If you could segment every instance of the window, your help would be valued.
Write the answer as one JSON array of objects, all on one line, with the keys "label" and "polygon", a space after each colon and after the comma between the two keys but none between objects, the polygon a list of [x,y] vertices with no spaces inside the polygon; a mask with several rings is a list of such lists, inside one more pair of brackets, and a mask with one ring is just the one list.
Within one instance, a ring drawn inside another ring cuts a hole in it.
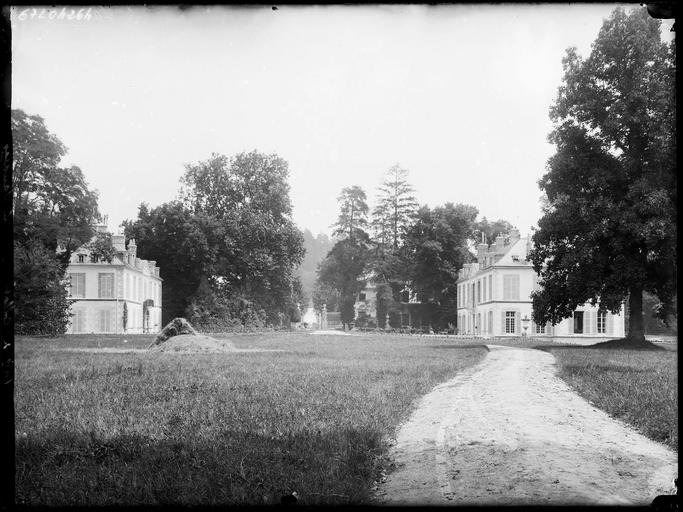
[{"label": "window", "polygon": [[581,311],[575,311],[574,314],[574,332],[575,334],[579,334],[583,333],[583,325],[584,313]]},{"label": "window", "polygon": [[515,334],[515,326],[516,312],[512,311],[505,311],[505,334]]},{"label": "window", "polygon": [[492,275],[490,275],[489,278],[489,300],[493,300],[492,285]]},{"label": "window", "polygon": [[73,329],[72,330],[73,333],[80,333],[84,332],[85,328],[84,315],[84,311],[77,309],[73,311],[72,322]]},{"label": "window", "polygon": [[98,276],[99,291],[98,296],[100,298],[114,298],[113,289],[114,273],[99,273]]},{"label": "window", "polygon": [[84,263],[85,261],[85,255],[81,254],[79,254],[78,257],[78,263]]},{"label": "window", "polygon": [[96,255],[91,255],[90,259],[91,263],[98,263],[99,259],[100,258]]},{"label": "window", "polygon": [[473,281],[472,286],[471,296],[472,298],[472,304],[475,304],[475,300],[476,296],[475,297],[476,289],[476,285]]},{"label": "window", "polygon": [[488,313],[488,332],[491,333],[493,332],[493,313],[494,312],[490,311]]},{"label": "window", "polygon": [[602,334],[606,333],[606,328],[607,312],[605,311],[598,311],[597,316],[597,333],[602,333]]},{"label": "window", "polygon": [[478,280],[477,283],[477,303],[478,303],[482,302],[481,297],[481,280]]},{"label": "window", "polygon": [[503,300],[519,300],[519,286],[520,276],[518,275],[511,274],[503,276]]},{"label": "window", "polygon": [[69,275],[70,277],[70,297],[85,297],[85,273],[74,273]]},{"label": "window", "polygon": [[107,310],[101,310],[99,318],[99,328],[100,332],[109,332],[113,330],[111,324],[112,318],[111,311]]},{"label": "window", "polygon": [[487,298],[486,297],[486,289],[487,277],[484,277],[483,282],[482,292],[482,296],[483,302],[486,302]]},{"label": "window", "polygon": [[477,315],[476,328],[476,332],[479,333],[480,333],[482,328],[481,321],[481,313],[478,313]]},{"label": "window", "polygon": [[545,334],[545,329],[546,325],[544,324],[536,324],[536,328],[535,330],[536,334]]}]

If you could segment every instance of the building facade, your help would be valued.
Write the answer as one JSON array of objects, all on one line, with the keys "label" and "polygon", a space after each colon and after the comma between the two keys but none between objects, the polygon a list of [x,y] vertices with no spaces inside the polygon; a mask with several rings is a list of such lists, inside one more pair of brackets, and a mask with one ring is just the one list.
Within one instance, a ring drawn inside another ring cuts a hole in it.
[{"label": "building facade", "polygon": [[571,318],[565,319],[555,325],[537,325],[533,322],[531,292],[539,289],[538,277],[531,264],[526,258],[531,248],[531,238],[520,238],[519,231],[512,230],[509,237],[499,235],[490,247],[484,243],[477,245],[477,263],[466,264],[459,272],[458,285],[458,334],[492,337],[528,336],[552,338],[556,341],[565,341],[593,343],[604,340],[625,336],[624,308],[617,315],[598,311],[598,306],[592,306],[588,303],[578,307]]},{"label": "building facade", "polygon": [[[84,246],[73,253],[66,273],[69,280],[69,287],[72,315],[68,333],[155,333],[161,331],[162,282],[156,262],[137,258],[135,239],[130,240],[126,248],[125,235],[112,235],[115,254],[111,262],[100,261]],[[97,226],[97,231],[101,232],[106,230],[106,226]]]}]

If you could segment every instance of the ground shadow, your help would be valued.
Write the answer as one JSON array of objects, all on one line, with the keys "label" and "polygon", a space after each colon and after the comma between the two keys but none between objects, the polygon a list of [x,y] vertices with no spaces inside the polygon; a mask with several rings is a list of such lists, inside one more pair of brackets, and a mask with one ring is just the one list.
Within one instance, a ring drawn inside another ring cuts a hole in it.
[{"label": "ground shadow", "polygon": [[167,437],[158,439],[132,434],[105,437],[89,433],[76,433],[65,430],[55,430],[16,439],[16,500],[19,505],[57,506],[214,505],[280,505],[280,498],[296,490],[299,505],[333,505],[367,503],[372,482],[380,476],[378,462],[383,452],[382,435],[377,429],[339,427],[322,432],[318,430],[274,435],[265,435],[243,430],[227,429],[211,439],[173,430],[174,425],[167,425]]},{"label": "ground shadow", "polygon": [[625,350],[636,351],[667,351],[667,348],[648,341],[635,343],[624,338],[621,339],[611,340],[590,345],[558,344],[540,344],[534,348],[541,350],[548,350],[552,348],[594,350],[617,350],[621,351]]},{"label": "ground shadow", "polygon": [[452,345],[428,345],[427,348],[440,349],[456,349],[460,350],[467,349],[477,349],[484,348],[488,352],[490,350],[486,344],[477,344],[459,345],[456,344]]}]

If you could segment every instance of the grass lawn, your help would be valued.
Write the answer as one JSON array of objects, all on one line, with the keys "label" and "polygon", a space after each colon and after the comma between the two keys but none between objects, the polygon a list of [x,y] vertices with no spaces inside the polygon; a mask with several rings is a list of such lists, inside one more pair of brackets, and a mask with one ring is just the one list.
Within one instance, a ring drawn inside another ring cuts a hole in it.
[{"label": "grass lawn", "polygon": [[674,450],[678,450],[678,391],[677,344],[660,345],[659,350],[628,350],[618,346],[614,348],[568,347],[546,347],[556,358],[559,375],[582,396],[599,408],[635,427],[647,437],[666,444]]},{"label": "grass lawn", "polygon": [[249,352],[203,355],[155,353],[109,353],[60,350],[78,348],[146,348],[154,336],[115,336],[69,336],[57,339],[17,338],[15,348],[16,502],[46,505],[223,504],[277,504],[282,494],[297,490],[301,504],[366,503],[372,484],[383,468],[387,440],[410,414],[416,400],[435,386],[483,359],[487,350],[481,346],[453,347],[452,341],[395,336],[312,336],[304,332],[228,336],[240,348],[272,348],[283,352]]}]

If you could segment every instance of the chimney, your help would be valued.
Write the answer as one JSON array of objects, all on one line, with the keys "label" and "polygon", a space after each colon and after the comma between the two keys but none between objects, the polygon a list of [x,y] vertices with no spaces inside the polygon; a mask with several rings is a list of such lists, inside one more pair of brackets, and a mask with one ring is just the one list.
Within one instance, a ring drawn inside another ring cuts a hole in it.
[{"label": "chimney", "polygon": [[112,242],[114,249],[118,252],[123,252],[126,250],[125,245],[125,235],[121,234],[117,234],[112,236]]},{"label": "chimney", "polygon": [[498,254],[504,254],[505,250],[505,235],[500,234],[496,237],[495,244],[495,253]]},{"label": "chimney", "polygon": [[477,247],[477,258],[480,265],[480,268],[483,268],[485,259],[485,256],[488,250],[488,245],[485,243],[480,243]]},{"label": "chimney", "polygon": [[131,239],[129,242],[128,246],[128,250],[129,252],[133,257],[134,258],[136,257],[136,253],[137,247],[135,241],[135,239]]},{"label": "chimney", "polygon": [[518,229],[513,227],[510,231],[510,244],[513,244],[520,240],[520,233]]}]

